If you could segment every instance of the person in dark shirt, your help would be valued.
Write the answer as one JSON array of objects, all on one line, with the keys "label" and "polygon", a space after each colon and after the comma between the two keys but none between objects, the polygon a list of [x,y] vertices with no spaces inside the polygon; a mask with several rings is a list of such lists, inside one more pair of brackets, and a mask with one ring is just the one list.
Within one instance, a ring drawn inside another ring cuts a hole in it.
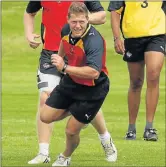
[{"label": "person in dark shirt", "polygon": [[[52,64],[57,67],[58,71],[65,74],[60,83],[51,93],[49,98],[47,99],[46,103],[42,109],[40,117],[44,123],[51,123],[63,119],[66,114],[67,109],[70,109],[71,116],[67,123],[66,130],[66,147],[64,152],[59,155],[57,160],[51,166],[69,166],[71,160],[71,156],[74,151],[77,147],[79,143],[80,138],[79,137],[80,132],[84,125],[90,123],[95,117],[97,113],[101,107],[109,90],[109,79],[107,75],[108,74],[106,66],[106,58],[105,41],[97,30],[92,26],[88,22],[88,11],[84,3],[80,2],[73,2],[69,8],[68,17],[68,25],[65,25],[62,31],[62,38],[58,54],[52,54],[51,58]],[[112,141],[106,144],[109,149],[110,155],[106,158],[111,162],[116,161],[117,157],[117,151]],[[64,63],[64,56],[67,56],[68,64]]]},{"label": "person in dark shirt", "polygon": [[[61,30],[63,26],[67,23],[67,15],[68,9],[71,3],[71,1],[66,2],[62,1],[30,1],[27,6],[24,16],[25,34],[31,48],[37,48],[41,43],[35,40],[35,39],[40,36],[34,33],[34,20],[37,12],[42,9],[41,33],[41,37],[43,45],[42,49],[39,63],[38,76],[39,102],[37,117],[37,127],[39,147],[39,152],[37,156],[27,163],[32,164],[47,163],[50,161],[49,152],[49,146],[51,134],[52,132],[53,124],[47,124],[43,123],[40,119],[40,110],[43,106],[46,100],[49,96],[51,91],[59,84],[62,74],[58,72],[57,68],[51,64],[51,55],[58,52],[61,36]],[[100,3],[101,2],[95,1],[82,1],[87,7],[90,12],[88,15],[89,19],[89,23],[94,24],[102,24],[105,22],[106,14],[103,8]],[[103,144],[110,140],[110,135],[105,125],[105,121],[103,117],[102,112],[98,112],[95,118],[91,123],[99,133],[99,138]],[[105,148],[106,157],[109,155],[109,149]],[[68,114],[66,112],[66,117]]]},{"label": "person in dark shirt", "polygon": [[[112,30],[114,37],[115,51],[120,54],[123,54],[123,60],[127,62],[128,69],[129,73],[130,83],[128,94],[128,99],[129,121],[128,130],[126,134],[125,139],[130,140],[136,140],[136,127],[135,125],[139,108],[141,97],[141,92],[144,80],[144,74],[146,69],[147,90],[146,91],[146,123],[144,131],[143,138],[147,141],[158,141],[158,136],[154,127],[153,129],[153,122],[158,102],[159,94],[159,82],[160,74],[162,67],[164,63],[165,45],[165,37],[166,29],[165,25],[166,1],[158,1],[154,2],[146,1],[138,1],[134,2],[122,1],[111,1],[108,9],[111,13],[111,22]],[[120,37],[120,28],[124,38],[124,42]]]}]

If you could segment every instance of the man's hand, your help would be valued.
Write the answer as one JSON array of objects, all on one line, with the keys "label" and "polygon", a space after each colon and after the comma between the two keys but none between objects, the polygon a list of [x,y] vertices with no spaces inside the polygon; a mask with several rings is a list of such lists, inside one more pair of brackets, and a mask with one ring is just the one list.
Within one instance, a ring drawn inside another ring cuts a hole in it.
[{"label": "man's hand", "polygon": [[65,64],[63,58],[57,54],[52,54],[51,57],[51,61],[53,65],[55,65],[58,70],[58,71],[62,71],[63,68]]},{"label": "man's hand", "polygon": [[124,55],[125,52],[124,41],[119,38],[118,38],[114,40],[114,44],[115,50],[118,54],[120,54]]},{"label": "man's hand", "polygon": [[40,35],[34,34],[29,34],[28,36],[27,34],[27,39],[29,44],[31,48],[35,49],[42,43],[40,42],[35,40],[35,39],[40,37]]}]

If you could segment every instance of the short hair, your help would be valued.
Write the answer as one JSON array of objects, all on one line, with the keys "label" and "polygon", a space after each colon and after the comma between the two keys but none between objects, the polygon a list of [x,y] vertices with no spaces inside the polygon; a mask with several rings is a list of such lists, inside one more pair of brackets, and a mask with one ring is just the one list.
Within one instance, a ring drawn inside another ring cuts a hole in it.
[{"label": "short hair", "polygon": [[79,14],[82,13],[80,14],[85,14],[86,18],[88,18],[88,10],[86,6],[83,2],[72,2],[69,8],[68,13],[68,18],[70,18],[71,14]]}]

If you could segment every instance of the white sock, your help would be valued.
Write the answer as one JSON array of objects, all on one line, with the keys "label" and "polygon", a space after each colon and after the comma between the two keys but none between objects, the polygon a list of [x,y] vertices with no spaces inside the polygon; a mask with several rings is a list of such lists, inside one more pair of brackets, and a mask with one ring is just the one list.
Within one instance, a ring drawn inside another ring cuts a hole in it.
[{"label": "white sock", "polygon": [[108,142],[108,139],[110,141],[111,136],[109,132],[107,131],[103,134],[99,134],[99,138],[102,144],[104,144]]},{"label": "white sock", "polygon": [[63,153],[60,153],[60,156],[63,156],[65,158],[70,158],[71,156],[66,157],[66,155],[65,157]]},{"label": "white sock", "polygon": [[45,155],[49,155],[49,144],[47,143],[39,143],[39,153],[41,153]]}]

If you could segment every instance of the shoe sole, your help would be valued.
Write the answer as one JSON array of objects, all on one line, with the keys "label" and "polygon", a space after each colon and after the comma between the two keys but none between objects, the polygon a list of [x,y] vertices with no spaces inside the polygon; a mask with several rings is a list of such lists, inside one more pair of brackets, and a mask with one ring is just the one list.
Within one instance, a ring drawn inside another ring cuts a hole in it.
[{"label": "shoe sole", "polygon": [[47,164],[51,162],[49,161],[45,162],[33,163],[28,162],[29,165],[36,165],[43,164]]},{"label": "shoe sole", "polygon": [[136,138],[125,138],[125,140],[136,140]]},{"label": "shoe sole", "polygon": [[124,137],[125,140],[136,140],[136,136],[132,138],[130,138]]},{"label": "shoe sole", "polygon": [[153,138],[144,138],[145,141],[157,141],[159,139]]},{"label": "shoe sole", "polygon": [[50,159],[47,159],[42,162],[38,162],[34,163],[29,161],[28,164],[33,165],[42,164],[46,164],[50,163]]}]

